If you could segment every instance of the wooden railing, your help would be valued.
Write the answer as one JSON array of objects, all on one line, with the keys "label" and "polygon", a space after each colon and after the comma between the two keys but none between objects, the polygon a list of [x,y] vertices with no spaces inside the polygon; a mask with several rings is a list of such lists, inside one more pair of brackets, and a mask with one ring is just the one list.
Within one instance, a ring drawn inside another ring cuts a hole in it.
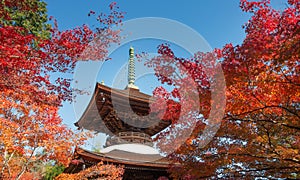
[{"label": "wooden railing", "polygon": [[107,145],[121,144],[126,143],[134,143],[143,144],[151,146],[153,145],[151,137],[147,134],[139,132],[121,132],[116,136],[114,136],[109,139]]}]

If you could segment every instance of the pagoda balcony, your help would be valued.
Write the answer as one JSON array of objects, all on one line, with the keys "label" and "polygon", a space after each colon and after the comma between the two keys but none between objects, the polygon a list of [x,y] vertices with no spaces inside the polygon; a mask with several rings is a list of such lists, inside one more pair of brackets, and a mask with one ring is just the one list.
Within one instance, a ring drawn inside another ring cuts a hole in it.
[{"label": "pagoda balcony", "polygon": [[120,144],[136,143],[141,144],[147,145],[152,147],[153,145],[153,143],[151,137],[147,134],[140,132],[119,132],[118,135],[110,137],[107,141],[106,144],[106,146],[108,146]]}]

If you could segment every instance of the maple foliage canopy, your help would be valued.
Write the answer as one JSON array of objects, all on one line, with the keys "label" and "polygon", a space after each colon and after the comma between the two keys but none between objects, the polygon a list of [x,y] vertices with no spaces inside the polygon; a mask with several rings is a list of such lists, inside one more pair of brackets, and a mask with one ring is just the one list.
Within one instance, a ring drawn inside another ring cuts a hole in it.
[{"label": "maple foliage canopy", "polygon": [[[300,178],[300,116],[299,112],[300,104],[300,65],[299,61],[300,49],[300,0],[288,0],[286,8],[282,10],[273,9],[269,0],[256,1],[240,0],[240,6],[243,11],[252,14],[251,18],[244,26],[246,37],[240,45],[227,44],[222,48],[206,53],[198,52],[191,58],[178,58],[168,45],[162,44],[158,49],[159,56],[149,60],[147,64],[155,69],[157,77],[162,83],[166,83],[175,87],[171,93],[160,87],[154,91],[154,95],[159,98],[158,104],[154,104],[154,110],[163,112],[162,118],[174,120],[169,130],[160,134],[157,138],[157,143],[164,150],[174,148],[174,144],[180,141],[185,133],[184,129],[191,129],[190,124],[195,124],[187,140],[177,146],[177,151],[169,156],[182,164],[182,168],[174,167],[171,171],[174,177],[185,179],[214,178],[256,178]],[[220,75],[217,71],[218,65],[222,67],[225,79],[225,86]],[[165,113],[159,106],[163,100],[167,104]],[[226,104],[222,112],[222,104],[225,100]],[[219,107],[220,111],[213,111]],[[222,116],[220,122],[217,117]],[[217,94],[212,90],[217,89]]]},{"label": "maple foliage canopy", "polygon": [[58,180],[71,180],[69,179],[76,180],[86,180],[91,179],[117,180],[121,180],[124,172],[124,170],[122,166],[118,167],[114,166],[115,165],[103,164],[103,162],[99,162],[99,163],[93,166],[83,170],[78,173],[72,174],[67,174],[63,173],[56,177],[55,179]]},{"label": "maple foliage canopy", "polygon": [[46,7],[46,3],[39,0],[27,0],[23,1],[13,0],[5,0],[0,2],[0,156],[0,178],[14,178],[19,179],[25,174],[30,172],[35,163],[40,162],[46,162],[52,160],[58,164],[67,165],[71,157],[72,150],[75,145],[80,145],[86,137],[82,134],[75,133],[69,128],[62,124],[62,120],[58,113],[59,108],[63,101],[71,101],[73,89],[70,87],[71,79],[65,78],[64,73],[72,73],[76,64],[80,60],[105,60],[107,55],[107,49],[111,44],[119,41],[119,31],[110,29],[112,25],[120,24],[123,17],[123,13],[119,12],[114,3],[110,5],[110,12],[106,15],[102,14],[97,17],[99,24],[97,29],[92,29],[85,25],[70,30],[62,31],[58,30],[56,21],[54,19],[54,25],[47,24],[48,19]]}]

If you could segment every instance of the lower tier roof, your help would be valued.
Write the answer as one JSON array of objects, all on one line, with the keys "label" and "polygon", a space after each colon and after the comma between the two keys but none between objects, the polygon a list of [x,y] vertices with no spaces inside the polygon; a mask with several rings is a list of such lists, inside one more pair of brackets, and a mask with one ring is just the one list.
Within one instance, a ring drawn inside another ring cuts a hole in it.
[{"label": "lower tier roof", "polygon": [[152,168],[161,168],[165,169],[169,167],[170,163],[167,158],[160,156],[162,155],[156,154],[144,154],[129,152],[121,150],[115,149],[106,153],[98,153],[86,150],[81,148],[77,148],[74,155],[76,159],[80,159],[82,162],[94,164],[92,163],[101,161],[115,164],[120,165],[132,165],[137,167]]}]

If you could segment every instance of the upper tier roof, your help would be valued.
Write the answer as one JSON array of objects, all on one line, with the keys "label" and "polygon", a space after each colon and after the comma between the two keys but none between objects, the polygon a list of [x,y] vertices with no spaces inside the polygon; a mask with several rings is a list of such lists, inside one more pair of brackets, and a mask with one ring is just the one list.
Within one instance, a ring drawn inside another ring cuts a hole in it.
[{"label": "upper tier roof", "polygon": [[152,96],[142,93],[138,89],[128,88],[124,90],[114,89],[97,82],[94,93],[88,106],[79,121],[74,124],[78,127],[99,132],[103,132],[111,135],[114,134],[118,134],[119,132],[134,131],[142,132],[152,136],[156,134],[164,129],[171,124],[171,121],[165,121],[161,120],[157,117],[157,113],[150,112],[149,102],[153,101]]}]

